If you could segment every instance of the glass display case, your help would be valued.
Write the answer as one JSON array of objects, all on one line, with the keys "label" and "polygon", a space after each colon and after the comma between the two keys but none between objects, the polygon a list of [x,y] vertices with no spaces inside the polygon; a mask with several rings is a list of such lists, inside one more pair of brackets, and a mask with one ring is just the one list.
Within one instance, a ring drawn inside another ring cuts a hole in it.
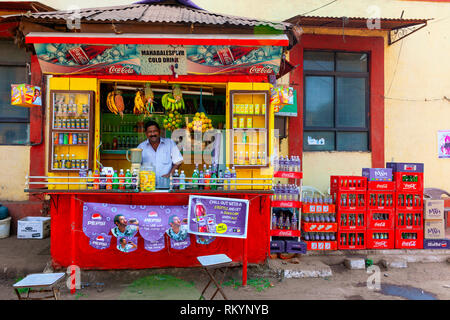
[{"label": "glass display case", "polygon": [[269,93],[265,91],[230,91],[231,115],[231,122],[230,127],[232,131],[231,135],[230,152],[230,161],[236,167],[264,167],[268,165],[267,155],[268,157],[268,139],[269,117],[268,118]]},{"label": "glass display case", "polygon": [[93,154],[94,116],[93,110],[94,102],[94,92],[90,91],[66,91],[52,90],[50,99],[51,103],[49,157],[49,164],[48,168],[49,172],[79,171],[81,169],[87,169],[92,168]]}]

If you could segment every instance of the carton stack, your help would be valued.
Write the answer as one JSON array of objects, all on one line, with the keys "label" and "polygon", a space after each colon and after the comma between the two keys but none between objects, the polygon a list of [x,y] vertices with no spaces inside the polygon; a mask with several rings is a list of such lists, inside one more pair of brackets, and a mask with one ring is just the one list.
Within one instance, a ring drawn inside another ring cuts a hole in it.
[{"label": "carton stack", "polygon": [[395,244],[395,184],[392,180],[392,168],[363,168],[362,175],[368,178],[367,199],[367,229],[366,233],[367,243],[366,245],[367,249],[393,249]]},{"label": "carton stack", "polygon": [[424,167],[423,163],[403,163],[387,162],[386,167],[392,169],[395,186],[395,231],[395,249],[423,249],[423,208],[423,181]]},{"label": "carton stack", "polygon": [[330,192],[333,198],[336,207],[338,234],[337,242],[339,250],[350,249],[348,250],[362,249],[366,248],[367,201],[367,178],[360,176],[330,176]]},{"label": "carton stack", "polygon": [[446,238],[446,228],[444,218],[444,200],[439,200],[425,199],[424,210],[424,241],[423,243],[424,249],[448,249],[450,246],[450,233]]}]

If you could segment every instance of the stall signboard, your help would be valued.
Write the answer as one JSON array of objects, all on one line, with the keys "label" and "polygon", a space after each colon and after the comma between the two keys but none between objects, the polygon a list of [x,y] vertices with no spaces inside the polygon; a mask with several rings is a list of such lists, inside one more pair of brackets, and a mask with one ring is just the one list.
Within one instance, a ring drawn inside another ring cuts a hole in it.
[{"label": "stall signboard", "polygon": [[15,106],[28,107],[34,107],[41,106],[42,104],[41,91],[40,87],[27,84],[11,84],[11,105]]},{"label": "stall signboard", "polygon": [[206,45],[151,45],[129,44],[106,45],[76,44],[34,43],[37,56],[43,73],[50,74],[85,74],[108,75],[171,75],[175,74],[182,75],[225,75],[234,74],[275,75],[279,72],[282,53],[282,46],[228,46]]},{"label": "stall signboard", "polygon": [[[102,203],[95,203],[85,202],[83,205],[83,233],[90,239],[89,243],[91,247],[101,250],[113,247],[120,251],[125,253],[132,252],[138,249],[138,235],[144,239],[144,249],[151,252],[157,252],[166,248],[165,237],[169,239],[171,249],[181,250],[189,247],[191,243],[188,228],[188,206],[157,206],[135,205],[126,205]],[[197,237],[197,243],[202,244],[210,244],[214,238]]]},{"label": "stall signboard", "polygon": [[248,200],[214,197],[191,195],[189,199],[188,220],[189,232],[194,234],[208,236],[220,237],[243,238],[247,238],[247,228],[249,204]]}]

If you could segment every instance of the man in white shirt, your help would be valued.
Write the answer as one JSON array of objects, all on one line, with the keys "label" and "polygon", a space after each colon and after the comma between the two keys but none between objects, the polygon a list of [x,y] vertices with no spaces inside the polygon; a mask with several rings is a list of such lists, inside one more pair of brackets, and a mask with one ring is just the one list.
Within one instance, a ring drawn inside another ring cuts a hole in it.
[{"label": "man in white shirt", "polygon": [[142,165],[145,166],[151,165],[155,168],[156,182],[156,188],[162,189],[169,188],[169,177],[179,168],[183,161],[183,158],[178,148],[173,140],[166,138],[160,138],[160,128],[158,123],[150,120],[145,125],[145,132],[148,139],[140,144],[139,144],[138,148],[142,149]]}]

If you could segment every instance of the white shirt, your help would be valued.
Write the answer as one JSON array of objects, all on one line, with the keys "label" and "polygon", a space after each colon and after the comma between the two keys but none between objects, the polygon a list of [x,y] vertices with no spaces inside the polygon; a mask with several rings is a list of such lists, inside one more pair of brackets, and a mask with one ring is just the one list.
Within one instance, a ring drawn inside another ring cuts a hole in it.
[{"label": "white shirt", "polygon": [[142,160],[141,164],[144,166],[153,166],[155,170],[156,182],[156,188],[169,188],[169,178],[162,178],[162,176],[168,174],[172,168],[173,164],[176,164],[184,160],[178,148],[173,140],[166,138],[160,138],[160,143],[155,151],[148,140],[148,139],[137,146],[142,150]]}]

